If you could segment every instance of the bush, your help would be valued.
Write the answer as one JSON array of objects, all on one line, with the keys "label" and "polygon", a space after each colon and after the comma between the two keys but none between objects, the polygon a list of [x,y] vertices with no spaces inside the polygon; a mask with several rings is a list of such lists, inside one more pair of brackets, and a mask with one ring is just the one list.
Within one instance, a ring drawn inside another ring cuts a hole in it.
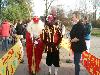
[{"label": "bush", "polygon": [[100,28],[100,17],[97,21],[96,19],[96,23],[95,21],[92,21],[92,26],[95,28]]},{"label": "bush", "polygon": [[92,33],[90,33],[94,36],[99,36],[100,38],[100,28],[93,28]]}]

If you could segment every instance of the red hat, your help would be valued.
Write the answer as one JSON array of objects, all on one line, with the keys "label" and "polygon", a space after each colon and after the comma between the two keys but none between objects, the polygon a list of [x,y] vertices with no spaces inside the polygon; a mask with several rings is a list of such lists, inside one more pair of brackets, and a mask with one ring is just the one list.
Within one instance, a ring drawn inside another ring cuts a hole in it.
[{"label": "red hat", "polygon": [[47,19],[49,23],[50,22],[53,20],[53,16],[52,15],[48,15]]},{"label": "red hat", "polygon": [[34,23],[38,23],[39,21],[39,20],[38,16],[34,16],[33,21]]}]

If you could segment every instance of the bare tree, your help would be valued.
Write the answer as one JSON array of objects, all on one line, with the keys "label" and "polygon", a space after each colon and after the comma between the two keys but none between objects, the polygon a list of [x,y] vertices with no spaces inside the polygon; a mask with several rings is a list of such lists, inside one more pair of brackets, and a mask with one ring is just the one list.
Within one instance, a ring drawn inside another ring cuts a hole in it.
[{"label": "bare tree", "polygon": [[43,0],[47,2],[45,3],[46,9],[46,18],[48,14],[48,11],[50,7],[54,0],[51,0],[49,3],[48,0]]},{"label": "bare tree", "polygon": [[96,25],[97,16],[96,18],[98,7],[100,7],[100,0],[89,0],[93,3],[92,4],[94,11],[93,17],[94,19],[93,18],[95,25]]}]

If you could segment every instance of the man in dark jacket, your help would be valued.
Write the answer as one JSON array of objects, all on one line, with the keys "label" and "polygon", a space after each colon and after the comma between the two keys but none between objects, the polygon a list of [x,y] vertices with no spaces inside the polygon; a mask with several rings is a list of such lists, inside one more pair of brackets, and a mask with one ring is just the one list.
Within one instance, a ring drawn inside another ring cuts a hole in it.
[{"label": "man in dark jacket", "polygon": [[21,43],[22,41],[23,35],[24,27],[22,23],[22,21],[19,21],[17,25],[15,31],[16,29],[16,34],[20,37]]},{"label": "man in dark jacket", "polygon": [[23,26],[21,21],[20,20],[17,24],[16,29],[16,34],[18,35],[22,35],[23,33]]},{"label": "man in dark jacket", "polygon": [[75,71],[75,75],[79,75],[80,69],[80,65],[79,65],[81,57],[82,52],[86,50],[86,45],[84,37],[84,27],[82,23],[80,22],[82,21],[78,21],[75,25],[74,24],[70,33],[71,41],[71,48],[74,53],[74,57]]}]

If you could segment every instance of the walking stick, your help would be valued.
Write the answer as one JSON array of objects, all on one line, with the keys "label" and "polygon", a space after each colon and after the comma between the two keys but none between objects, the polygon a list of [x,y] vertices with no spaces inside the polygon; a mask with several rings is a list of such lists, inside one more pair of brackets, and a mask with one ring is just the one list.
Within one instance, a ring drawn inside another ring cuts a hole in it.
[{"label": "walking stick", "polygon": [[35,74],[36,73],[35,70],[36,65],[35,62],[35,55],[34,51],[35,53],[34,49],[34,45],[33,48],[33,52],[32,61],[32,65],[31,70],[32,68],[32,73]]}]

